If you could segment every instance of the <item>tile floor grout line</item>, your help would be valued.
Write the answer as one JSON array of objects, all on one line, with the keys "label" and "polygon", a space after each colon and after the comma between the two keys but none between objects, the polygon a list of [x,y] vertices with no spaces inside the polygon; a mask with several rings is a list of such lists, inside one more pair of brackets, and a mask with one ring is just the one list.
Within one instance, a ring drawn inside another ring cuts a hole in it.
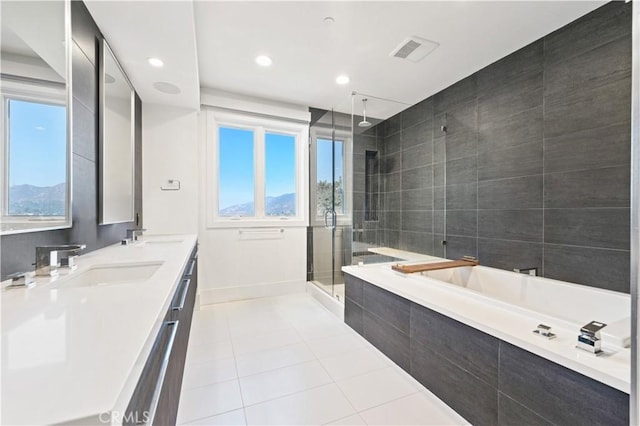
[{"label": "tile floor grout line", "polygon": [[355,411],[359,414],[372,409],[380,407],[384,405],[392,403],[407,397],[415,395],[423,392],[423,390],[419,390],[419,391],[409,393],[404,395],[382,403],[369,407],[359,411],[357,410]]},{"label": "tile floor grout line", "polygon": [[331,382],[321,384],[312,386],[308,388],[302,389],[297,391],[284,394],[262,401],[243,406],[243,408],[254,407],[263,404],[279,400],[284,398],[303,393],[316,389],[333,384],[335,384]]},{"label": "tile floor grout line", "polygon": [[[238,382],[242,407],[225,411],[208,416],[190,420],[188,422],[199,421],[242,409],[245,423],[248,425],[247,408],[300,394],[331,385],[338,388],[340,393],[353,410],[352,414],[335,419],[323,424],[334,422],[356,415],[362,422],[366,423],[361,415],[363,412],[377,408],[420,393],[429,400],[435,398],[434,402],[440,409],[439,399],[431,394],[427,394],[424,386],[415,380],[410,381],[405,372],[395,367],[388,357],[360,336],[354,334],[337,318],[332,317],[326,324],[328,328],[335,327],[331,333],[343,327],[338,333],[314,339],[306,340],[304,332],[295,326],[300,325],[295,318],[298,313],[296,309],[288,313],[283,306],[288,299],[286,295],[278,298],[278,302],[284,304],[276,308],[284,321],[294,329],[295,335],[303,340],[289,343],[271,349],[253,351],[246,354],[238,355],[235,348],[231,331],[229,312],[231,308],[222,311],[227,330],[236,374],[236,378],[196,387],[190,389],[216,385],[234,380]],[[310,359],[241,377],[246,378],[304,364],[309,364],[316,361],[329,380],[328,382],[285,394],[249,405],[245,405],[238,367],[238,357],[250,354],[256,354],[279,350],[298,345],[302,346],[312,355]],[[341,378],[339,382],[351,380],[355,378],[387,369],[411,385],[416,390],[404,395],[358,411],[338,383],[329,372],[322,360],[334,358],[339,358],[346,353],[356,353],[358,352],[365,353],[369,352],[384,361],[385,365],[351,376]],[[358,346],[320,357],[312,348],[308,342],[328,340],[334,338],[340,338],[349,339],[355,337],[360,337],[356,340]],[[314,319],[320,317],[320,313],[315,311],[304,317],[310,326],[314,328]],[[306,301],[313,302],[313,299],[299,297],[300,301],[304,300],[304,304],[295,303],[296,308],[300,307],[306,310],[305,305],[309,307],[318,305]],[[254,312],[242,312],[239,307],[235,312],[239,312],[238,319],[243,317]],[[209,360],[203,362],[216,362],[230,357]],[[274,314],[265,308],[264,315],[270,315]],[[269,308],[277,305],[271,300]],[[252,305],[258,305],[258,301],[252,300]],[[219,321],[219,318],[208,320]],[[322,325],[317,328],[322,331]],[[196,365],[201,363],[191,363]],[[342,327],[338,327],[339,323]]]},{"label": "tile floor grout line", "polygon": [[[176,423],[181,426],[192,424],[191,423],[203,420],[210,418],[219,416],[225,414],[227,414],[244,408],[240,407],[215,414],[188,420],[188,421],[181,423]],[[246,418],[245,421],[246,423]]]}]

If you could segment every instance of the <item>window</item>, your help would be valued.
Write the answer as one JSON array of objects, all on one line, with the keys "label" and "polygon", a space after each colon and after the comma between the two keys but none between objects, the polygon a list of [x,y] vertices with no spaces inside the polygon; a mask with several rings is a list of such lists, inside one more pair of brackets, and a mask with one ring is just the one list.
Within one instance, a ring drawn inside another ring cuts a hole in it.
[{"label": "window", "polygon": [[317,152],[316,195],[316,214],[321,217],[325,211],[333,209],[339,215],[345,214],[344,189],[344,167],[343,163],[344,153],[344,143],[340,140],[336,140],[334,145],[331,140],[327,139],[318,138],[316,145]]},{"label": "window", "polygon": [[340,226],[347,226],[351,224],[352,198],[351,164],[352,152],[352,142],[350,132],[341,129],[335,130],[316,128],[312,127],[311,134],[311,144],[310,148],[313,155],[313,159],[310,164],[310,179],[312,183],[310,190],[311,201],[310,206],[311,210],[310,219],[312,226],[326,226],[326,211],[335,211],[336,217],[336,224]]},{"label": "window", "polygon": [[53,82],[21,80],[3,76],[0,109],[2,136],[2,160],[0,164],[0,174],[2,178],[0,188],[0,208],[2,229],[2,233],[13,233],[26,232],[33,229],[52,229],[70,225],[69,196],[69,174],[66,95],[65,85]]},{"label": "window", "polygon": [[[31,216],[64,217],[66,202],[66,108],[62,105],[49,104],[8,98],[7,103],[8,124],[7,129],[8,147],[8,185],[7,216]],[[37,121],[32,120],[37,116]]]},{"label": "window", "polygon": [[220,217],[251,217],[255,214],[254,191],[254,132],[250,130],[222,127],[218,128],[219,170],[218,180],[219,184],[219,192],[218,213]]},{"label": "window", "polygon": [[295,146],[295,137],[291,135],[286,135],[270,133],[266,133],[265,138],[265,211],[266,216],[296,217],[296,175]]},{"label": "window", "polygon": [[289,225],[304,226],[306,222],[306,194],[304,190],[307,180],[304,167],[308,153],[307,125],[253,116],[214,111],[207,112],[207,223],[209,227],[282,226]]}]

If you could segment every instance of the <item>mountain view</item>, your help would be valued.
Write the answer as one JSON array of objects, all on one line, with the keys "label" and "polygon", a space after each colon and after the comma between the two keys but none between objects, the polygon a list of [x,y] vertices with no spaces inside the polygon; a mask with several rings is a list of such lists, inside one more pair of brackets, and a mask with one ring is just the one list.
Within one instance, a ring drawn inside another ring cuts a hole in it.
[{"label": "mountain view", "polygon": [[10,215],[41,216],[65,216],[65,201],[66,185],[64,182],[53,186],[42,187],[25,184],[12,186],[9,189],[9,204],[8,212]]},{"label": "mountain view", "polygon": [[[274,197],[266,197],[266,205],[265,207],[267,216],[295,216],[296,212],[296,201],[295,192]],[[232,217],[237,216],[239,217],[254,216],[254,203],[252,202],[233,205],[220,210],[219,215],[222,217]]]}]

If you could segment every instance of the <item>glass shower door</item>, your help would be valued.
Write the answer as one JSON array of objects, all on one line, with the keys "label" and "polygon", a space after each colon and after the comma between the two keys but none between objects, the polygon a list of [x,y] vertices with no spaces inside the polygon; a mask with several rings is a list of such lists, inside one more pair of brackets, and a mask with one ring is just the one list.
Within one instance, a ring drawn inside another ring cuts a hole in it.
[{"label": "glass shower door", "polygon": [[344,282],[341,267],[350,264],[351,238],[350,192],[348,186],[349,154],[350,142],[349,133],[336,128],[334,113],[328,112],[323,126],[322,120],[312,127],[311,136],[311,177],[310,181],[311,191],[311,220],[310,249],[311,253],[309,265],[311,280],[326,292],[340,300],[344,299]]}]

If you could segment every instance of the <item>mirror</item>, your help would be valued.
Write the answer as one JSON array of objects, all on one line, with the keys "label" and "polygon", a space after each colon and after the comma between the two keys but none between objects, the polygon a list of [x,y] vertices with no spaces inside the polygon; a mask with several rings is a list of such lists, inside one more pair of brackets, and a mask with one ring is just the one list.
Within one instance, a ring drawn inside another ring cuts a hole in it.
[{"label": "mirror", "polygon": [[71,227],[71,105],[69,101],[71,92],[70,63],[70,3],[63,0],[46,1],[2,1],[1,8],[0,59],[0,111],[2,134],[2,155],[0,162],[0,175],[2,179],[0,202],[1,223],[0,234],[10,234]]},{"label": "mirror", "polygon": [[104,39],[101,46],[100,87],[101,98],[100,119],[100,201],[99,218],[100,224],[110,224],[134,221],[134,110],[134,90],[126,75],[106,41]]}]

